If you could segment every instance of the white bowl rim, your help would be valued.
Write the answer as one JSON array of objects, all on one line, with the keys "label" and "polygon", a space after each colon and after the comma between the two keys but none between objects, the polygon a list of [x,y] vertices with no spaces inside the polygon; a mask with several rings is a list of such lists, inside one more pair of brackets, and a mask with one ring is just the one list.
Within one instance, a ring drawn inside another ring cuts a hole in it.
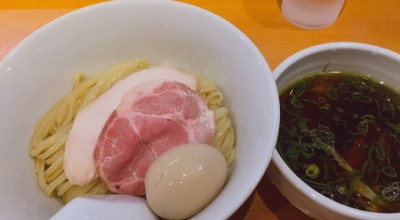
[{"label": "white bowl rim", "polygon": [[349,50],[357,50],[376,53],[378,54],[382,54],[393,59],[400,61],[400,54],[388,49],[381,47],[369,44],[357,42],[332,42],[330,43],[326,43],[312,46],[304,49],[295,53],[287,58],[281,63],[273,70],[273,75],[275,80],[282,74],[285,69],[304,57],[306,57],[312,54],[319,53],[325,51],[331,51],[344,49]]},{"label": "white bowl rim", "polygon": [[75,14],[80,14],[85,11],[89,11],[98,8],[106,7],[111,5],[132,4],[142,3],[149,2],[155,2],[158,4],[167,4],[176,6],[181,7],[187,7],[200,13],[203,13],[216,19],[220,22],[222,22],[226,24],[245,39],[249,40],[253,47],[255,47],[254,43],[241,31],[235,26],[220,16],[212,12],[198,6],[191,4],[183,2],[178,1],[162,0],[119,0],[117,1],[107,1],[96,3],[79,8],[66,13],[50,21],[42,26],[38,28],[28,35],[13,47],[0,61],[0,66],[7,62],[13,55],[23,48],[25,44],[27,44],[38,35],[50,28],[70,17],[75,16]]},{"label": "white bowl rim", "polygon": [[[353,208],[347,206],[330,199],[324,196],[306,184],[288,167],[276,149],[275,149],[273,154],[272,161],[276,166],[280,173],[286,177],[300,192],[315,202],[328,209],[351,218],[364,219],[400,219],[400,213],[377,213],[360,210]],[[273,72],[273,75],[276,81],[287,68],[303,58],[313,54],[320,53],[325,51],[346,50],[355,50],[369,52],[383,55],[391,59],[396,59],[400,64],[400,54],[385,48],[369,44],[356,42],[332,42],[317,45],[306,48],[290,56],[277,66]]]}]

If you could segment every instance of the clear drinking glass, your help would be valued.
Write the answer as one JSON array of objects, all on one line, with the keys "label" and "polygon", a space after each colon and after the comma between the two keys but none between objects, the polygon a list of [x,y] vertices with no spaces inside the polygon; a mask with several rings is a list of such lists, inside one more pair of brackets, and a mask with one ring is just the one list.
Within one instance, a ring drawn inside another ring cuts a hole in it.
[{"label": "clear drinking glass", "polygon": [[345,1],[346,0],[282,0],[282,5],[281,9],[284,16],[292,23],[300,27],[310,29],[316,29],[325,27],[333,23],[337,18]]}]

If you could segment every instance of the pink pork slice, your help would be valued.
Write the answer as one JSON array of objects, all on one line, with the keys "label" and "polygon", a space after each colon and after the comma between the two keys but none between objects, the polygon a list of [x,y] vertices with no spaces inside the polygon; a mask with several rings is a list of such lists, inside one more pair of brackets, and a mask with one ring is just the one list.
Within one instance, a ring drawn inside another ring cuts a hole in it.
[{"label": "pink pork slice", "polygon": [[211,143],[215,130],[213,112],[208,109],[206,101],[197,93],[182,83],[162,80],[145,83],[130,90],[125,94],[121,103],[108,120],[99,138],[95,152],[95,157],[100,175],[112,192],[141,196],[145,194],[144,179],[147,169],[156,158],[164,152],[179,145],[192,142]]},{"label": "pink pork slice", "polygon": [[94,156],[94,151],[100,134],[103,128],[113,111],[117,108],[121,101],[124,94],[132,88],[147,82],[157,80],[165,80],[176,81],[185,84],[193,90],[197,90],[197,82],[194,76],[180,71],[170,64],[166,63],[161,65],[132,74],[117,83],[107,91],[96,99],[94,102],[87,106],[78,113],[66,142],[63,166],[66,176],[71,183],[81,186],[86,185],[98,177]]}]

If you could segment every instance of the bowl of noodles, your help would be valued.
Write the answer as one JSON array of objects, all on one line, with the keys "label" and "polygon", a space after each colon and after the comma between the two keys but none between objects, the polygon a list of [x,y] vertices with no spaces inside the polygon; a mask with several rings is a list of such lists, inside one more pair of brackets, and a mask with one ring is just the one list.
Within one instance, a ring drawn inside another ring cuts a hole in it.
[{"label": "bowl of noodles", "polygon": [[294,54],[277,67],[274,72],[280,96],[281,118],[278,139],[269,174],[271,180],[288,200],[305,213],[316,219],[400,219],[399,177],[400,167],[397,123],[400,99],[399,90],[398,68],[400,67],[400,57],[398,53],[376,46],[352,42],[338,42],[313,46]]},{"label": "bowl of noodles", "polygon": [[[154,96],[159,90],[150,74],[154,73],[157,80],[174,84],[164,88],[172,94],[185,94],[186,99],[173,106],[170,101],[158,103],[143,101],[143,105],[135,105],[135,117],[147,118],[145,122],[133,121],[135,128],[118,130],[128,131],[137,136],[146,135],[173,121],[176,129],[171,132],[166,128],[159,132],[164,140],[156,139],[156,143],[173,142],[181,143],[203,141],[222,155],[227,176],[222,182],[221,188],[216,190],[214,197],[192,214],[194,219],[226,219],[236,211],[252,192],[263,175],[272,156],[278,132],[279,116],[278,96],[275,83],[268,65],[257,48],[241,31],[225,20],[210,12],[194,6],[174,1],[140,0],[105,2],[80,9],[60,17],[34,32],[13,49],[0,63],[0,174],[0,219],[48,219],[69,202],[82,196],[126,192],[132,189],[114,179],[116,175],[107,173],[115,164],[109,166],[99,162],[109,152],[108,137],[104,127],[114,129],[111,118],[128,117],[119,115],[123,99],[138,103],[138,97]],[[160,156],[164,151],[157,149],[145,138],[139,138],[139,145],[151,146],[150,153],[135,153],[137,159]],[[132,75],[135,79],[125,85],[144,83],[123,93],[122,86]],[[143,199],[147,197],[143,192],[144,170],[141,174],[142,186],[134,193]],[[179,110],[182,102],[195,103],[187,110]],[[90,133],[96,140],[88,145],[84,136]],[[86,121],[82,119],[85,111],[94,113]],[[154,112],[168,119],[154,119]],[[154,121],[162,121],[161,125],[149,127]],[[67,172],[67,161],[75,170]],[[156,72],[170,72],[166,78]],[[198,116],[193,105],[202,110]],[[118,170],[122,170],[125,165],[118,164]],[[197,117],[189,122],[186,117]],[[126,141],[126,135],[121,135],[122,140]],[[173,113],[166,106],[172,106]],[[103,98],[112,93],[111,98]],[[142,84],[150,81],[154,84]]]}]

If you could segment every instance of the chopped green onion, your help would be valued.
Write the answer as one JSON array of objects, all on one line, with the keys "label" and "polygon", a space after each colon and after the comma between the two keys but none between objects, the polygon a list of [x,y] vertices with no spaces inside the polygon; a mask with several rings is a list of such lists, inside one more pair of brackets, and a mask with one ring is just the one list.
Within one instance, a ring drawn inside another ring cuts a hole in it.
[{"label": "chopped green onion", "polygon": [[369,148],[368,153],[367,159],[368,158],[367,164],[368,162],[368,167],[367,169],[368,175],[371,175],[375,164],[373,159],[372,158],[372,153],[374,152],[375,146],[373,145],[372,144]]},{"label": "chopped green onion", "polygon": [[378,112],[378,115],[381,119],[386,120],[390,120],[394,118],[396,114],[395,111],[395,109],[393,105],[394,104],[390,104],[389,107],[386,107]]},{"label": "chopped green onion", "polygon": [[361,91],[363,91],[367,90],[369,86],[364,82],[362,81],[356,81],[355,85],[357,88],[358,89]]},{"label": "chopped green onion", "polygon": [[352,94],[351,92],[351,97],[355,100],[362,103],[373,103],[375,100],[375,102],[377,101],[373,98],[365,95],[361,92],[353,92]]},{"label": "chopped green onion", "polygon": [[339,185],[337,187],[337,191],[340,193],[338,194],[345,195],[346,195],[348,191],[348,189],[346,185],[344,184]]},{"label": "chopped green onion", "polygon": [[314,179],[318,177],[320,172],[319,173],[319,168],[318,166],[314,164],[311,164],[307,167],[306,171],[306,175],[309,177]]},{"label": "chopped green onion", "polygon": [[333,99],[337,99],[338,95],[337,94],[336,89],[329,87],[327,89],[327,94],[328,98]]},{"label": "chopped green onion", "polygon": [[320,106],[320,109],[323,110],[330,110],[330,108],[331,108],[329,104],[325,103],[325,104]]},{"label": "chopped green onion", "polygon": [[302,155],[306,158],[312,158],[310,157],[314,156],[315,152],[313,147],[309,145],[307,145],[303,147]]},{"label": "chopped green onion", "polygon": [[368,161],[364,161],[363,165],[362,166],[361,173],[362,179],[365,175],[365,173],[367,169],[368,165]]},{"label": "chopped green onion", "polygon": [[301,101],[297,96],[292,96],[290,103],[296,108],[299,109],[299,108],[303,108],[304,106],[304,105]]},{"label": "chopped green onion", "polygon": [[300,132],[303,133],[308,132],[309,130],[307,124],[307,120],[299,120],[298,123],[299,129],[300,127]]},{"label": "chopped green onion", "polygon": [[384,142],[385,138],[383,134],[381,135],[380,136],[377,142],[379,153],[379,154],[384,160],[387,156],[387,150],[385,148],[385,140]]},{"label": "chopped green onion", "polygon": [[400,124],[394,124],[387,121],[385,123],[390,127],[397,133],[400,133]]},{"label": "chopped green onion", "polygon": [[375,116],[370,114],[365,114],[367,115],[362,116],[362,120],[366,122],[375,122]]},{"label": "chopped green onion", "polygon": [[327,163],[327,161],[325,160],[323,161],[324,169],[324,180],[327,181],[328,179],[329,169]]},{"label": "chopped green onion", "polygon": [[394,168],[390,166],[385,166],[387,167],[383,167],[382,170],[384,174],[388,177],[393,178],[397,177],[397,173],[395,169]]}]

